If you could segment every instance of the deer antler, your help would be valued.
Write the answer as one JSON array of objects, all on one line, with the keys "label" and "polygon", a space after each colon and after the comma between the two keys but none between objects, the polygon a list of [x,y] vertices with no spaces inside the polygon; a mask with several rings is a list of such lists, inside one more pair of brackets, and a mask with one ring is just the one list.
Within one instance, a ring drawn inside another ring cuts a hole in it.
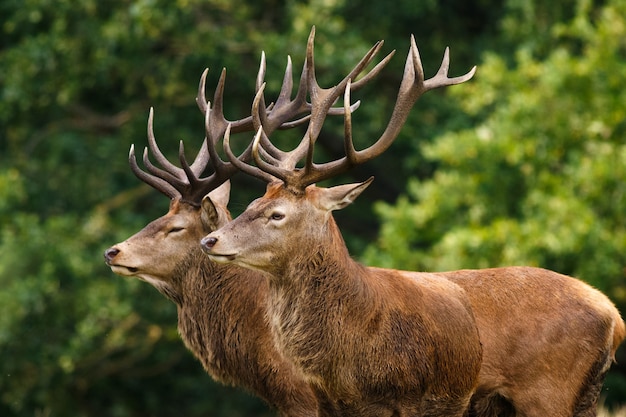
[{"label": "deer antler", "polygon": [[[285,152],[275,147],[270,141],[268,137],[275,129],[268,129],[268,124],[263,113],[264,103],[263,93],[264,85],[258,83],[256,96],[252,114],[255,127],[257,133],[253,142],[253,152],[257,166],[253,166],[243,162],[231,152],[228,134],[224,138],[224,149],[230,161],[241,170],[251,175],[269,182],[277,178],[287,182],[288,172],[294,170],[296,164],[308,153],[312,143],[317,139],[326,116],[340,114],[346,116],[358,108],[359,102],[339,108],[332,107],[345,90],[355,91],[361,88],[377,75],[391,59],[395,52],[394,50],[386,56],[359,80],[351,83],[370,64],[383,45],[383,41],[377,42],[354,67],[347,76],[332,88],[320,88],[315,75],[314,50],[315,26],[308,37],[306,57],[296,97],[290,104],[294,108],[311,113],[296,122],[300,124],[309,121],[307,130],[298,146],[291,151]],[[289,60],[285,77],[291,79],[291,60]],[[275,106],[287,97],[282,90]],[[305,101],[308,92],[311,102]],[[258,104],[261,111],[257,111],[256,104]],[[288,84],[284,80],[283,87]],[[273,107],[272,113],[277,110]]]},{"label": "deer antler", "polygon": [[[223,96],[226,71],[222,70],[217,87],[214,94],[214,107],[207,101],[205,93],[208,69],[204,70],[200,80],[196,101],[205,118],[205,138],[200,150],[190,165],[184,155],[184,146],[181,140],[179,147],[179,160],[181,167],[174,165],[163,155],[156,142],[153,129],[154,110],[150,109],[147,132],[148,144],[143,153],[143,162],[147,172],[140,169],[136,160],[134,145],[130,147],[129,162],[132,171],[140,179],[170,198],[179,198],[193,204],[199,204],[204,196],[227,180],[236,172],[236,168],[230,163],[224,163],[217,156],[216,145],[222,137],[228,125],[237,132],[249,131],[254,129],[251,116],[235,121],[228,121],[223,115]],[[214,172],[207,177],[201,178],[202,173],[206,170],[212,163]],[[161,168],[152,164],[148,156],[150,151]],[[241,158],[249,158],[250,149]]]},{"label": "deer antler", "polygon": [[[397,137],[413,105],[421,95],[430,90],[440,87],[463,83],[473,77],[476,66],[463,76],[448,78],[449,60],[449,48],[446,48],[440,68],[434,77],[425,80],[420,55],[413,36],[411,36],[409,52],[406,61],[403,76],[394,108],[388,124],[381,136],[368,148],[358,151],[353,147],[350,94],[354,87],[352,80],[359,65],[334,88],[326,90],[320,89],[313,76],[309,75],[309,88],[311,92],[311,119],[307,130],[299,146],[285,157],[278,159],[267,158],[267,153],[264,149],[269,142],[266,132],[258,128],[253,142],[252,153],[256,167],[234,160],[232,153],[227,150],[230,159],[239,168],[250,174],[269,182],[276,179],[282,180],[286,187],[300,193],[309,185],[330,178],[346,171],[352,167],[370,160],[384,152]],[[341,159],[321,164],[314,164],[313,159],[314,145],[321,130],[322,125],[331,106],[342,93],[344,97],[344,140],[345,156]],[[294,158],[300,156],[299,150],[303,143],[307,145],[306,160],[304,169],[296,169],[295,164],[299,161]],[[313,57],[312,36],[310,36],[307,51],[307,64],[311,73],[313,72]],[[361,61],[368,60],[371,52],[377,50],[381,43],[377,43]],[[228,146],[225,137],[225,150]]]},{"label": "deer antler", "polygon": [[[182,168],[175,166],[163,155],[156,142],[153,130],[153,112],[151,108],[148,120],[148,147],[144,149],[143,162],[147,172],[140,169],[137,163],[133,145],[129,153],[129,163],[136,176],[170,198],[179,198],[197,205],[205,195],[231,177],[237,170],[234,163],[222,161],[215,147],[221,138],[232,133],[251,131],[261,127],[269,132],[296,127],[307,122],[310,116],[311,106],[306,100],[307,92],[303,74],[295,100],[289,99],[293,86],[291,61],[289,57],[280,94],[276,102],[266,106],[263,95],[265,85],[263,81],[266,71],[265,56],[263,52],[256,82],[256,94],[252,109],[252,115],[236,121],[230,121],[225,118],[223,111],[223,100],[226,70],[222,70],[213,99],[213,108],[205,95],[208,69],[203,72],[200,81],[196,101],[199,108],[205,116],[205,139],[199,152],[191,165],[185,159],[182,140],[179,147],[179,160]],[[232,157],[240,162],[250,159],[252,143],[238,158]],[[215,171],[207,177],[201,179],[200,175],[208,168],[210,163]],[[328,114],[344,114],[344,108],[329,109]],[[161,168],[151,163],[148,156],[150,150]],[[279,150],[268,142],[268,149],[277,154]],[[349,108],[351,112],[357,109],[357,104]],[[302,114],[308,114],[298,119]]]}]

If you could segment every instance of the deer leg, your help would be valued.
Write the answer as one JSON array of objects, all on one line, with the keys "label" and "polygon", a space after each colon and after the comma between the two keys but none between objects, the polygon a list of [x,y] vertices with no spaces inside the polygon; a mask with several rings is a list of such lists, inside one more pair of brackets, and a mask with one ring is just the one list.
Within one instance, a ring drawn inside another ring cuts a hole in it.
[{"label": "deer leg", "polygon": [[[591,366],[584,377],[577,380],[563,381],[556,381],[547,379],[543,381],[536,381],[533,386],[524,391],[517,392],[512,400],[518,415],[522,417],[539,417],[543,416],[568,417],[595,417],[597,413],[597,405],[598,399],[606,373],[611,363],[611,354],[608,348],[597,359]],[[569,382],[571,389],[564,389]]]},{"label": "deer leg", "polygon": [[472,398],[467,417],[516,417],[516,413],[511,402],[496,392],[486,393],[488,394],[476,395]]},{"label": "deer leg", "polygon": [[605,378],[612,361],[612,356],[609,347],[591,368],[589,372],[586,380],[580,390],[574,409],[573,417],[596,417],[597,413],[597,404],[603,384]]}]

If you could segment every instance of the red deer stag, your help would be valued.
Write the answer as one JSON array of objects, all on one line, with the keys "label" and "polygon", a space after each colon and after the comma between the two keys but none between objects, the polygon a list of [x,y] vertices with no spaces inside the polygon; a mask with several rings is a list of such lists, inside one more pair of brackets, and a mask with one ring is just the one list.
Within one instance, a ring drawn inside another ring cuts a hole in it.
[{"label": "red deer stag", "polygon": [[204,238],[202,244],[211,259],[221,263],[228,262],[264,272],[269,278],[269,317],[278,347],[313,386],[320,401],[340,414],[350,416],[463,416],[476,386],[481,362],[481,349],[478,332],[467,296],[461,288],[446,278],[435,275],[364,267],[352,260],[330,212],[350,204],[371,182],[327,188],[318,188],[312,184],[335,175],[382,152],[397,135],[413,104],[421,94],[433,88],[460,83],[472,77],[474,70],[462,77],[447,78],[448,52],[436,77],[425,81],[417,49],[412,39],[398,98],[389,125],[379,141],[367,150],[355,152],[350,140],[346,140],[347,158],[319,166],[312,162],[312,149],[328,109],[345,92],[346,138],[350,136],[350,112],[349,107],[350,75],[332,89],[321,89],[315,80],[312,30],[307,47],[308,82],[312,105],[311,115],[303,143],[308,147],[305,167],[296,170],[293,155],[278,153],[260,128],[254,142],[253,153],[259,168],[236,161],[228,147],[228,136],[224,136],[224,145],[228,155],[239,168],[271,183],[265,196],[255,201],[238,218]]},{"label": "red deer stag", "polygon": [[[221,75],[211,108],[204,95],[206,72],[202,76],[196,101],[205,115],[206,137],[200,152],[191,166],[184,157],[182,143],[180,149],[180,169],[166,159],[157,146],[152,127],[153,114],[151,110],[148,122],[148,146],[162,169],[153,165],[148,158],[148,149],[144,150],[143,160],[148,172],[139,169],[132,146],[128,161],[136,176],[171,199],[169,213],[150,223],[138,233],[106,250],[104,255],[106,263],[119,275],[135,277],[150,283],[177,305],[179,332],[185,344],[202,363],[207,372],[216,380],[245,388],[263,399],[286,417],[307,417],[332,414],[326,413],[318,414],[318,403],[311,388],[275,348],[265,313],[268,290],[267,282],[259,273],[235,266],[217,265],[202,254],[198,243],[203,236],[230,221],[230,215],[226,207],[229,197],[229,178],[235,171],[232,165],[211,157],[215,152],[215,146],[230,124],[230,132],[250,131],[261,125],[268,130],[293,127],[306,122],[310,107],[308,103],[304,71],[294,100],[290,99],[292,88],[292,69],[289,59],[281,91],[276,103],[265,106],[262,94],[257,94],[253,107],[253,116],[232,123],[224,119],[222,106],[225,71]],[[382,45],[376,45],[351,72],[355,77],[367,66]],[[375,76],[390,59],[391,54],[361,79],[359,87]],[[263,55],[257,81],[257,91],[262,91],[265,72],[265,63]],[[205,178],[199,178],[212,161],[216,172]],[[330,109],[332,114],[343,114],[344,108]]]},{"label": "red deer stag", "polygon": [[[385,347],[368,345],[372,332],[392,331],[406,310],[399,300],[410,304],[435,303],[424,293],[415,296],[402,286],[418,286],[434,277],[448,279],[463,288],[468,296],[476,319],[483,348],[483,362],[469,412],[471,416],[582,417],[595,416],[598,398],[605,375],[626,332],[618,311],[606,296],[581,281],[544,269],[518,267],[422,274],[363,267],[351,261],[329,211],[349,204],[369,183],[324,189],[310,185],[382,153],[395,137],[412,102],[399,100],[388,132],[368,150],[356,152],[352,146],[350,114],[346,112],[345,159],[318,166],[312,163],[312,154],[308,154],[305,169],[298,170],[276,158],[270,165],[255,155],[259,168],[240,166],[242,170],[270,182],[266,195],[255,202],[234,222],[203,239],[203,248],[215,261],[228,262],[263,271],[270,277],[272,326],[281,348],[322,392],[345,401],[367,396],[381,401],[384,395],[381,372],[390,375],[398,371],[397,356],[404,360],[414,346],[411,335],[404,327],[399,338],[392,338]],[[307,133],[311,150],[322,123],[324,107],[319,106]],[[419,93],[427,90],[432,81],[423,81],[421,65],[414,65]],[[272,145],[259,130],[257,153]],[[413,75],[410,71],[403,85],[409,87]],[[442,317],[436,317],[429,325],[438,325]],[[413,59],[418,61],[417,51],[412,45]],[[401,88],[400,97],[410,94]],[[372,374],[365,374],[360,369],[368,369]],[[310,49],[309,66],[313,62]]]}]

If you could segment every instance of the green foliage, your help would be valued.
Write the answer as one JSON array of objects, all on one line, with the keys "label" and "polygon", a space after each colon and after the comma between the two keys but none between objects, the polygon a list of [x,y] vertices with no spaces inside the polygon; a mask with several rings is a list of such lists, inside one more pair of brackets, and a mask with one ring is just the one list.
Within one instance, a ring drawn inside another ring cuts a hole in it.
[{"label": "green foliage", "polygon": [[[97,1],[6,0],[0,3],[0,324],[0,416],[145,416],[254,416],[272,415],[261,403],[238,390],[213,383],[177,337],[175,306],[143,282],[115,277],[102,261],[102,252],[165,212],[168,199],[140,184],[127,167],[129,144],[144,147],[148,107],[155,106],[155,132],[164,152],[174,160],[180,138],[191,156],[204,136],[201,116],[194,103],[199,75],[209,66],[208,90],[213,90],[221,67],[227,67],[225,114],[233,119],[248,115],[261,51],[267,54],[267,97],[277,94],[289,53],[298,77],[310,27],[316,24],[316,65],[321,85],[330,86],[342,77],[377,39],[386,39],[383,54],[397,48],[396,56],[377,82],[354,96],[364,102],[354,116],[356,145],[364,147],[380,135],[392,108],[411,32],[416,36],[427,75],[436,72],[445,45],[451,45],[451,73],[458,76],[480,60],[475,81],[425,96],[417,105],[399,138],[386,155],[351,174],[347,181],[361,180],[374,173],[377,180],[355,205],[337,215],[355,255],[378,235],[378,221],[368,209],[376,198],[397,203],[376,205],[382,224],[379,240],[365,251],[367,262],[408,268],[437,269],[517,263],[536,264],[584,277],[625,305],[624,271],[625,151],[624,96],[624,6],[617,0],[602,5],[584,0],[573,10],[568,2],[508,1],[496,8],[489,0],[428,2],[300,1],[186,0]],[[341,156],[341,120],[331,120],[320,138],[317,159]],[[263,190],[261,186],[236,177],[231,205],[235,214]],[[287,147],[293,136],[280,138]]]}]

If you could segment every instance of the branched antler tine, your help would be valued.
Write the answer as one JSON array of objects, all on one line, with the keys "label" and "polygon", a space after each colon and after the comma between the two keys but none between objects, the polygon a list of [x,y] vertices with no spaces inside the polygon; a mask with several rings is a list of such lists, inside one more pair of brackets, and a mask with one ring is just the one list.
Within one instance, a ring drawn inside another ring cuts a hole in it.
[{"label": "branched antler tine", "polygon": [[[251,116],[231,122],[226,119],[224,115],[223,101],[226,72],[226,68],[223,68],[213,97],[213,106],[211,110],[211,128],[209,136],[210,142],[217,143],[223,135],[228,124],[231,123],[231,132],[245,132],[253,129],[252,118]],[[208,103],[208,107],[210,108],[210,103]]]},{"label": "branched antler tine", "polygon": [[476,71],[476,65],[467,73],[461,76],[450,78],[448,78],[449,62],[449,47],[446,47],[441,65],[437,73],[433,78],[429,79],[424,82],[426,90],[430,90],[439,87],[453,85],[462,83],[472,78]]},{"label": "branched antler tine", "polygon": [[154,135],[153,126],[154,109],[151,106],[149,114],[147,131],[148,139],[148,145],[150,150],[153,154],[158,163],[169,173],[173,175],[178,171],[178,168],[174,165],[163,155],[158,146]]},{"label": "branched antler tine", "polygon": [[200,150],[192,163],[190,167],[193,173],[197,176],[201,175],[204,172],[208,165],[210,160],[210,153],[208,149],[207,143],[208,139],[205,137]]},{"label": "branched antler tine", "polygon": [[351,164],[355,164],[356,151],[354,147],[352,135],[352,125],[350,99],[351,86],[351,82],[349,81],[346,87],[344,94],[344,149],[347,160]]},{"label": "branched antler tine", "polygon": [[[287,129],[299,126],[304,124],[311,119],[311,115],[310,114],[298,119],[290,122],[286,122],[281,125],[278,129],[280,130]],[[344,115],[345,111],[343,107],[341,108],[331,107],[327,114],[330,115]],[[360,100],[353,103],[350,107],[350,111],[353,112],[357,110],[360,106]],[[351,90],[354,91],[354,88]]]},{"label": "branched antler tine", "polygon": [[311,106],[306,100],[307,94],[310,90],[309,85],[309,72],[308,59],[305,55],[305,60],[303,66],[295,98],[294,98],[293,102],[298,108],[298,112],[304,112],[309,110]]},{"label": "branched antler tine", "polygon": [[293,88],[293,78],[292,61],[290,56],[288,55],[287,59],[287,63],[280,92],[277,101],[277,105],[285,101],[289,102],[290,98]]},{"label": "branched antler tine", "polygon": [[352,83],[352,88],[351,86],[352,91],[356,91],[362,87],[372,79],[377,76],[380,72],[387,64],[395,54],[396,50],[393,50],[370,71],[364,76],[360,79]]},{"label": "branched antler tine", "polygon": [[[203,142],[203,146],[200,153],[207,152],[211,163],[215,172],[221,172],[228,163],[223,161],[216,150],[216,144],[219,137],[215,141],[210,137],[215,135],[212,128],[215,122],[215,118],[212,115],[212,111],[209,106],[205,115],[205,141]],[[231,125],[229,122],[226,127],[230,134]],[[221,137],[221,132],[219,132]]]},{"label": "branched antler tine", "polygon": [[343,109],[344,119],[344,145],[345,157],[322,164],[315,164],[312,159],[313,153],[314,141],[309,139],[309,146],[304,173],[297,180],[296,187],[304,188],[306,186],[331,177],[346,171],[351,167],[359,163],[358,157],[358,153],[354,148],[352,136],[352,118],[351,120],[352,107],[350,104],[351,81],[349,79],[344,92],[344,105]]},{"label": "branched antler tine", "polygon": [[[272,164],[276,166],[282,166],[285,160],[289,158],[289,153],[282,151],[274,146],[270,141],[262,127],[259,129],[261,132],[261,136],[260,140],[261,146],[257,146],[257,150],[263,159],[263,160],[268,161]],[[270,144],[273,154],[272,154],[264,148],[263,143]]]},{"label": "branched antler tine", "polygon": [[314,50],[315,26],[313,26],[310,33],[307,41],[307,45],[305,59],[305,71],[303,71],[303,76],[306,70],[306,85],[308,89],[309,94],[313,95],[319,90],[319,86],[317,83],[315,75]]},{"label": "branched antler tine", "polygon": [[[291,127],[298,126],[298,124],[292,124],[291,119],[308,110],[306,100],[306,87],[302,77],[295,97],[292,101],[291,96],[293,89],[293,76],[292,61],[290,56],[287,57],[287,63],[280,92],[278,97],[272,108],[271,114],[264,112],[267,117],[261,119],[261,124],[258,123],[258,118],[255,122],[255,130],[261,125],[268,136],[277,129],[285,129],[284,125],[288,123]],[[269,145],[268,143],[263,143],[263,147]],[[255,109],[253,114],[260,113]],[[262,84],[262,89],[266,86]],[[260,108],[261,111],[265,109]]]},{"label": "branched antler tine", "polygon": [[196,102],[200,110],[205,113],[207,109],[206,88],[206,78],[209,70],[207,67],[203,72],[199,82],[198,93],[196,98]]},{"label": "branched antler tine", "polygon": [[[267,182],[271,182],[274,178],[269,174],[262,171],[255,166],[243,162],[241,157],[237,158],[230,147],[230,125],[229,125],[224,135],[223,144],[225,152],[231,164],[243,172]],[[244,152],[249,152],[253,153],[254,140]],[[259,128],[255,140],[256,141],[258,135],[262,128]]]},{"label": "branched antler tine", "polygon": [[[295,126],[309,119],[309,124],[305,135],[297,147],[289,153],[287,158],[292,168],[308,152],[317,139],[327,115],[344,114],[346,108],[332,108],[334,104],[344,91],[348,82],[363,71],[382,47],[383,41],[377,42],[361,59],[344,79],[334,87],[326,89],[320,87],[315,77],[314,52],[315,27],[313,27],[308,38],[305,63],[298,92],[310,93],[311,99],[311,104],[304,102],[304,109],[310,109],[311,115],[291,123],[290,126]],[[384,58],[369,74],[365,76],[365,81],[357,87],[362,86],[380,72],[393,56],[393,52]],[[353,111],[359,107],[357,103],[354,108],[350,107]],[[269,146],[263,143],[264,147]],[[306,89],[301,88],[306,85]]]},{"label": "branched antler tine", "polygon": [[369,147],[360,151],[353,150],[349,160],[352,165],[361,164],[381,154],[388,148],[398,135],[413,105],[422,94],[427,91],[424,87],[424,75],[421,60],[418,49],[413,36],[411,36],[411,46],[407,57],[403,76],[394,108],[390,120],[380,138]]},{"label": "branched antler tine", "polygon": [[[252,111],[253,126],[257,131],[270,124],[268,118],[267,112],[265,111],[265,106],[260,104],[264,101],[264,90],[267,83],[263,83],[258,89],[253,102]],[[284,156],[284,153],[273,145],[267,137],[263,137],[265,147],[267,147],[266,151],[274,158],[279,159]],[[269,128],[272,129],[271,125]]]},{"label": "branched antler tine", "polygon": [[[264,93],[265,83],[263,83],[257,92],[253,103],[252,114],[254,126],[256,130],[262,129],[263,133],[267,128],[270,132],[280,127],[283,120],[291,117],[292,115],[288,110],[278,106],[289,106],[290,102],[286,103],[277,101],[275,108],[270,116],[263,111],[264,107],[260,105]],[[278,163],[287,157],[288,153],[279,149],[270,142],[266,134],[261,135],[262,150],[263,156],[274,163]]]},{"label": "branched antler tine", "polygon": [[[268,122],[267,117],[267,112],[265,111],[264,98],[264,92],[266,83],[262,83],[257,90],[253,101],[252,110],[252,121],[254,129],[257,130],[266,123]],[[263,105],[260,104],[263,103]]]},{"label": "branched antler tine", "polygon": [[179,143],[179,159],[182,168],[186,175],[190,185],[192,189],[197,185],[197,180],[198,178],[196,173],[192,169],[189,165],[186,159],[184,149],[184,145],[182,139]]},{"label": "branched antler tine", "polygon": [[[224,68],[221,73],[219,81],[213,99],[215,107],[217,107],[217,112],[214,111],[213,116],[217,122],[212,124],[218,129],[215,135],[218,139],[221,138],[222,133],[229,122],[225,117],[223,113],[223,96],[225,81],[226,69]],[[206,97],[206,78],[209,70],[206,68],[203,73],[200,80],[196,102],[200,110],[205,113],[210,109],[211,104]],[[252,123],[252,117],[248,115],[248,117],[232,122],[231,132],[241,132],[253,130]]]},{"label": "branched antler tine", "polygon": [[[344,117],[344,148],[346,157],[342,159],[341,167],[346,165],[345,170],[355,162],[356,154],[352,139],[351,107],[350,102],[351,80],[348,78],[344,91],[344,105],[343,109]],[[308,139],[308,147],[306,155],[305,168],[302,178],[309,178],[313,180],[319,178],[332,168],[327,164],[320,165],[325,171],[320,170],[318,166],[313,163],[313,158],[315,139],[311,136],[308,130],[305,137]],[[335,170],[341,166],[338,164]]]},{"label": "branched antler tine", "polygon": [[216,188],[233,175],[236,170],[237,169],[230,164],[227,165],[228,169],[224,169],[220,171],[216,171],[207,177],[201,178],[192,169],[188,164],[184,155],[184,146],[182,141],[180,141],[179,148],[179,158],[183,169],[187,177],[189,186],[186,189],[184,197],[190,201],[195,202],[201,201],[206,194]]},{"label": "branched antler tine", "polygon": [[[352,80],[356,78],[369,64],[373,59],[375,55],[379,52],[383,45],[385,41],[381,40],[374,45],[351,71],[338,85],[347,85],[348,80]],[[383,67],[388,63],[392,56],[393,56],[394,52],[391,52],[364,77],[366,79],[365,83],[378,74]],[[376,71],[371,76],[370,75],[372,71]],[[363,85],[357,85],[357,88]]]},{"label": "branched antler tine", "polygon": [[[150,162],[148,155],[148,148],[144,148],[143,159],[143,163],[149,173],[167,182],[171,185],[178,190],[181,189],[178,187],[184,186],[184,182],[177,175],[164,170],[157,167]],[[183,170],[178,169],[178,170],[182,176]]]},{"label": "branched antler tine", "polygon": [[147,173],[140,169],[137,163],[135,154],[134,145],[131,145],[128,160],[132,171],[138,179],[149,185],[170,198],[175,198],[181,196],[180,192],[171,185],[162,179]]},{"label": "branched antler tine", "polygon": [[207,125],[211,127],[211,129],[207,131],[208,138],[211,143],[215,143],[220,140],[223,133],[228,123],[223,112],[223,100],[226,71],[224,67],[221,72],[218,84],[214,93],[212,108],[210,108],[210,123]]},{"label": "branched antler tine", "polygon": [[390,120],[380,138],[369,147],[360,151],[356,151],[352,159],[354,164],[361,164],[381,154],[388,148],[398,135],[408,116],[412,107],[419,97],[428,90],[424,84],[424,73],[420,55],[414,37],[411,35],[411,46],[405,64],[404,72],[396,101]]},{"label": "branched antler tine", "polygon": [[265,174],[278,178],[284,181],[286,178],[286,171],[282,165],[282,160],[280,165],[273,165],[265,161],[260,155],[259,149],[260,145],[261,139],[265,134],[262,128],[259,128],[256,134],[252,143],[252,156],[259,170]]},{"label": "branched antler tine", "polygon": [[257,92],[265,82],[264,79],[265,79],[266,69],[266,60],[265,53],[263,50],[261,53],[261,57],[259,69],[256,80],[256,84],[255,86]]},{"label": "branched antler tine", "polygon": [[[312,102],[311,119],[309,124],[310,140],[316,141],[326,117],[330,112],[332,106],[344,91],[349,80],[352,80],[363,71],[382,47],[384,41],[378,41],[361,59],[344,79],[334,87],[329,89],[322,89],[318,84],[315,77],[314,68],[313,38],[314,34],[314,30],[312,30],[307,47],[307,56],[309,75],[309,79],[308,84]],[[380,72],[393,55],[389,53],[373,70],[373,75],[365,77],[367,82]],[[360,88],[364,83],[359,85]]]},{"label": "branched antler tine", "polygon": [[[321,108],[328,110],[340,96],[349,80],[354,80],[370,63],[383,46],[384,42],[383,40],[376,42],[347,75],[334,87],[330,89],[324,89],[320,88],[315,78],[313,60],[314,58],[312,38],[307,46],[307,60],[312,60],[309,66],[310,74],[309,87],[311,90],[311,96],[325,93],[326,97],[323,98],[324,106]],[[364,81],[352,87],[357,89],[361,87],[370,80],[377,75],[393,56],[394,52],[391,52],[364,77]],[[313,29],[311,34],[314,35]]]}]

